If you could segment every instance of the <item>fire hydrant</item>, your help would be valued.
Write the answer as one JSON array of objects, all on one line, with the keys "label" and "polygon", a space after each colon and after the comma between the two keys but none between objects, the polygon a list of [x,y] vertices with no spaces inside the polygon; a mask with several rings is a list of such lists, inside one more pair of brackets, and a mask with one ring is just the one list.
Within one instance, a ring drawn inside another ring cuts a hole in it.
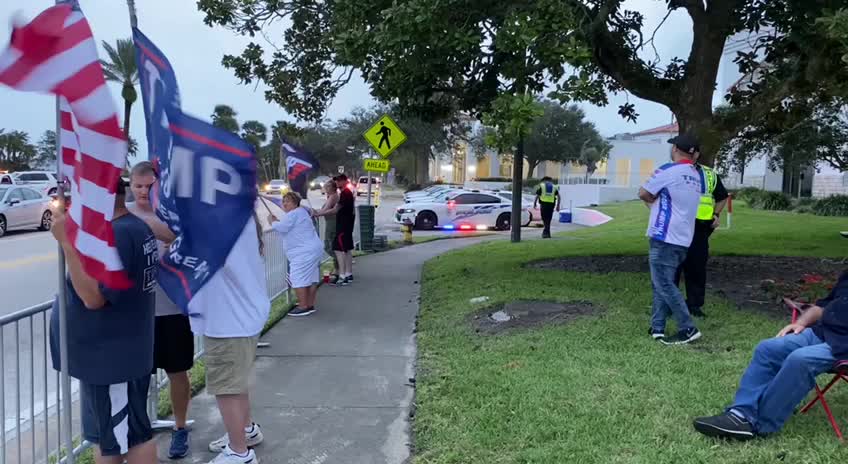
[{"label": "fire hydrant", "polygon": [[401,225],[401,229],[403,233],[403,237],[404,243],[409,244],[413,244],[412,234],[413,228],[413,224],[410,219],[406,218]]}]

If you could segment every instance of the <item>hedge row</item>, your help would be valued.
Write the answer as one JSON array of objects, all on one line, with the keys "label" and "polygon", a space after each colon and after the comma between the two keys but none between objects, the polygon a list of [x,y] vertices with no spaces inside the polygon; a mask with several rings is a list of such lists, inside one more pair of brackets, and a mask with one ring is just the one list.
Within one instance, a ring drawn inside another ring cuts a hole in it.
[{"label": "hedge row", "polygon": [[790,211],[813,214],[821,216],[848,216],[848,195],[835,195],[820,199],[807,198],[795,199],[781,192],[766,191],[752,187],[746,187],[736,192],[733,198],[745,201],[751,208],[776,211]]}]

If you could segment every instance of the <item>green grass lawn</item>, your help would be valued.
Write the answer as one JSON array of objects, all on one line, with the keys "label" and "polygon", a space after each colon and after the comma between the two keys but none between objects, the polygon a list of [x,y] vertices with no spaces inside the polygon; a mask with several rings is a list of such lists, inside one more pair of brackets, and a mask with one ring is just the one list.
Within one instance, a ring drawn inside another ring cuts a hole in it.
[{"label": "green grass lawn", "polygon": [[[578,230],[550,241],[528,241],[517,245],[503,242],[485,243],[434,259],[426,265],[418,330],[419,355],[415,425],[415,463],[745,463],[787,462],[798,463],[837,462],[848,454],[839,444],[820,409],[792,418],[781,435],[744,444],[719,442],[699,436],[691,427],[692,417],[720,412],[731,399],[740,375],[758,341],[774,335],[784,323],[755,312],[741,311],[719,298],[708,296],[709,318],[698,323],[705,337],[692,346],[668,347],[655,343],[647,335],[651,298],[649,275],[621,273],[598,275],[529,269],[522,266],[533,260],[571,255],[646,254],[647,208],[636,202],[602,208],[616,220],[599,228]],[[848,255],[848,241],[837,235],[845,220],[787,213],[758,212],[737,204],[732,230],[717,231],[712,240],[714,254],[750,254],[841,257]],[[469,314],[481,308],[468,303],[470,298],[487,295],[494,304],[520,299],[589,300],[605,311],[570,324],[490,337],[478,336],[468,324]],[[834,390],[831,400],[838,418],[848,429],[848,387]]]}]

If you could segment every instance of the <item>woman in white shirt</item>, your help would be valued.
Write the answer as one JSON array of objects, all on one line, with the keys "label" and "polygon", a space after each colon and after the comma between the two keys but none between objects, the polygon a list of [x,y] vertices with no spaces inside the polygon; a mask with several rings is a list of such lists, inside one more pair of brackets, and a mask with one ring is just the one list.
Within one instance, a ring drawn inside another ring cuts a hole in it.
[{"label": "woman in white shirt", "polygon": [[294,288],[299,305],[287,314],[293,316],[306,316],[315,312],[315,301],[317,293],[317,287],[320,277],[320,263],[324,253],[323,244],[317,233],[312,217],[312,211],[300,206],[301,196],[294,192],[289,192],[283,198],[283,209],[286,213],[281,220],[271,214],[268,219],[275,231],[282,234],[285,253],[289,263],[291,287]]}]

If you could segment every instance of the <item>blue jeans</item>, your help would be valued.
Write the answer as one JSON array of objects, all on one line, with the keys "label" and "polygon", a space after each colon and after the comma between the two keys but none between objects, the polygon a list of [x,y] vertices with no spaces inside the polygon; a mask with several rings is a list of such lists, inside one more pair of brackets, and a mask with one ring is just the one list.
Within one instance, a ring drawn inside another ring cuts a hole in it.
[{"label": "blue jeans", "polygon": [[758,434],[764,435],[779,431],[797,406],[814,387],[817,376],[831,369],[836,361],[829,346],[817,337],[811,329],[806,329],[802,333],[764,340],[757,345],[752,360],[742,377],[731,409],[743,415],[754,427]]},{"label": "blue jeans", "polygon": [[676,284],[676,272],[687,256],[687,248],[651,239],[649,253],[650,268],[653,294],[653,303],[651,329],[664,332],[668,316],[673,314],[679,330],[687,330],[693,328],[694,324],[690,315],[684,298],[679,288]]}]

